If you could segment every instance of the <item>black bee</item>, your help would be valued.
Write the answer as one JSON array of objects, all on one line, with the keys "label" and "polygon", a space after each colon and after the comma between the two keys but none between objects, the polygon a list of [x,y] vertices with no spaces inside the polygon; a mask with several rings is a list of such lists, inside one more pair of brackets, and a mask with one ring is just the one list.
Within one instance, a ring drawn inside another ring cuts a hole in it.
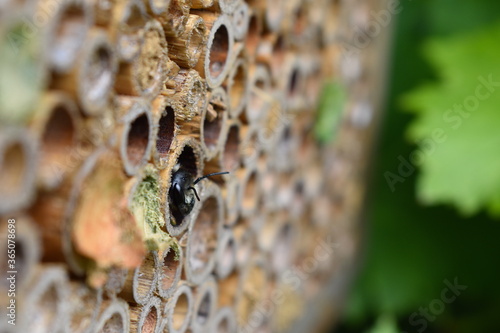
[{"label": "black bee", "polygon": [[169,190],[169,204],[171,212],[174,218],[171,222],[174,226],[180,224],[184,218],[192,211],[195,203],[195,198],[200,201],[198,194],[194,186],[203,179],[217,175],[227,174],[230,172],[219,172],[208,174],[193,180],[193,175],[182,166],[178,166],[172,177],[172,184]]}]

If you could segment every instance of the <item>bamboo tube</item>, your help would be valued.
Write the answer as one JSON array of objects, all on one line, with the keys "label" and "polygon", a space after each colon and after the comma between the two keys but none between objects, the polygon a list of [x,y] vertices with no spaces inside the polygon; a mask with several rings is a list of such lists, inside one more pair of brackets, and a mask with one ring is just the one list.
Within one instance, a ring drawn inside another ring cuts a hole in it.
[{"label": "bamboo tube", "polygon": [[220,190],[218,186],[213,183],[205,182],[201,195],[200,210],[196,212],[195,218],[189,228],[187,242],[186,260],[185,271],[188,282],[197,285],[204,281],[213,270],[215,266],[216,253],[223,222],[224,207]]},{"label": "bamboo tube", "polygon": [[97,28],[93,28],[90,32],[88,37],[76,63],[76,67],[69,73],[62,75],[56,75],[52,82],[53,88],[60,90],[66,91],[73,97],[77,99],[82,108],[84,113],[89,116],[95,116],[102,113],[108,107],[109,99],[115,79],[117,64],[116,56],[113,47],[104,32]]},{"label": "bamboo tube", "polygon": [[236,59],[229,73],[227,82],[227,86],[228,94],[230,105],[230,116],[233,118],[238,118],[238,117],[248,102],[248,97],[250,86],[249,87],[248,68],[248,57],[244,56]]},{"label": "bamboo tube", "polygon": [[228,111],[229,105],[227,95],[223,88],[219,87],[209,92],[208,103],[201,116],[201,122],[200,135],[202,139],[201,141],[201,145],[205,158],[209,160],[215,157],[219,153],[220,153],[225,140],[224,140],[227,135],[227,127]]},{"label": "bamboo tube", "polygon": [[[101,147],[88,158],[75,178],[70,197],[70,202],[65,213],[66,217],[64,232],[63,246],[67,260],[74,271],[80,271],[86,260],[82,256],[93,260],[98,268],[110,268],[114,266],[125,268],[134,268],[140,265],[145,253],[142,235],[127,205],[126,178],[118,159],[117,155]],[[107,279],[102,279],[88,282],[95,286],[102,286]],[[96,229],[103,232],[96,233]]]},{"label": "bamboo tube", "polygon": [[125,172],[129,175],[134,175],[149,159],[151,151],[154,131],[151,109],[147,103],[141,99],[121,97],[119,100],[120,104],[119,111],[125,115],[121,118],[116,130],[117,134],[119,138],[118,143],[118,148]]},{"label": "bamboo tube", "polygon": [[119,68],[115,84],[115,90],[118,94],[144,97],[148,101],[153,99],[159,93],[163,86],[167,76],[167,42],[161,24],[156,20],[152,19],[147,22],[142,30],[142,41],[139,53],[134,59],[127,62],[121,62]]},{"label": "bamboo tube", "polygon": [[171,297],[177,288],[180,280],[184,261],[182,247],[178,246],[175,248],[171,247],[167,250],[162,252],[156,271],[158,275],[157,282],[158,293],[160,297],[167,299]]},{"label": "bamboo tube", "polygon": [[142,306],[138,305],[134,306],[135,305],[130,306],[130,333],[155,333],[159,331],[161,320],[163,314],[161,310],[161,300],[157,297],[151,297],[146,304]]},{"label": "bamboo tube", "polygon": [[164,309],[164,320],[163,327],[159,332],[178,333],[185,333],[192,321],[194,303],[192,290],[185,282],[181,282],[171,298],[167,302]]},{"label": "bamboo tube", "polygon": [[184,31],[187,21],[189,17],[190,5],[191,0],[170,0],[170,4],[167,13],[158,17],[164,29],[166,37],[177,37],[181,35]]},{"label": "bamboo tube", "polygon": [[243,1],[235,1],[236,5],[234,10],[231,16],[231,20],[232,28],[234,31],[234,38],[239,41],[243,40],[247,35],[249,27],[250,17],[250,9],[247,3]]},{"label": "bamboo tube", "polygon": [[102,302],[102,289],[94,290],[91,289],[79,282],[74,281],[69,283],[69,303],[70,311],[69,316],[70,320],[70,324],[68,332],[77,333],[88,333],[93,332],[96,322]]},{"label": "bamboo tube", "polygon": [[64,177],[76,167],[76,162],[80,157],[76,155],[76,150],[72,150],[82,137],[82,121],[78,109],[73,100],[63,93],[54,92],[50,92],[43,95],[40,105],[32,121],[31,128],[40,143],[40,148],[41,153],[37,176],[38,186],[46,190],[52,190],[61,184]]},{"label": "bamboo tube", "polygon": [[236,241],[233,232],[230,228],[224,228],[221,237],[220,244],[217,249],[216,256],[216,263],[215,272],[218,278],[219,279],[223,279],[230,275],[235,268],[236,265],[237,247]]},{"label": "bamboo tube", "polygon": [[129,306],[125,301],[118,299],[110,299],[112,300],[106,301],[106,305],[104,309],[97,320],[95,328],[93,332],[98,333],[128,333],[130,329],[130,310]]},{"label": "bamboo tube", "polygon": [[209,88],[214,88],[222,84],[227,75],[232,64],[234,49],[234,40],[233,31],[229,17],[225,15],[218,16],[213,13],[197,11],[195,13],[203,18],[207,29],[207,43],[199,60],[195,68],[206,81]]},{"label": "bamboo tube", "polygon": [[115,0],[117,2],[113,7],[109,31],[110,38],[116,46],[117,57],[122,61],[131,62],[140,54],[144,39],[144,33],[143,28],[146,22],[145,9],[143,2],[139,0],[129,0],[125,1]]},{"label": "bamboo tube", "polygon": [[209,277],[206,281],[194,290],[194,298],[193,315],[191,327],[193,332],[204,332],[208,330],[211,322],[215,316],[218,302],[217,298],[218,294],[218,290],[217,281],[213,277]]},{"label": "bamboo tube", "polygon": [[33,200],[35,188],[35,178],[38,159],[37,145],[32,136],[26,129],[9,127],[11,128],[3,128],[0,134],[0,182],[2,185],[0,188],[0,214],[21,209],[29,205]]},{"label": "bamboo tube", "polygon": [[237,325],[234,312],[232,308],[227,306],[219,308],[211,324],[211,332],[226,333],[233,333],[237,332]]},{"label": "bamboo tube", "polygon": [[[20,290],[26,289],[27,284],[33,280],[37,265],[40,261],[41,253],[40,234],[38,228],[28,216],[20,215],[15,218],[14,228],[8,228],[8,219],[2,217],[0,224],[0,247],[5,250],[1,266],[2,270],[1,277],[2,281],[7,281],[9,273],[12,269],[7,268],[12,255],[12,249],[15,250],[15,271],[17,271],[16,280],[16,287]],[[15,232],[15,247],[12,248],[12,242],[9,246],[8,240],[8,236],[13,229]]]},{"label": "bamboo tube", "polygon": [[[205,83],[196,70],[180,70],[178,74],[171,80],[166,82],[167,90],[162,92],[162,94],[172,99],[172,104],[180,111],[176,115],[180,119],[186,121],[191,121],[196,116],[200,116],[203,110],[206,106],[206,87]],[[197,126],[195,121],[192,125]]]},{"label": "bamboo tube", "polygon": [[184,136],[179,136],[177,140],[173,143],[174,147],[169,159],[168,167],[160,172],[160,176],[162,180],[162,190],[165,196],[163,200],[166,206],[165,210],[166,232],[172,236],[179,236],[187,229],[192,222],[198,209],[199,203],[195,201],[194,207],[191,213],[186,216],[182,214],[174,202],[170,198],[170,194],[171,182],[174,174],[181,168],[185,169],[192,175],[193,179],[200,177],[203,169],[203,162],[201,158],[201,149],[198,142],[192,138]]},{"label": "bamboo tube", "polygon": [[69,294],[67,276],[63,267],[59,266],[46,265],[37,267],[36,277],[32,284],[25,292],[24,300],[21,304],[22,308],[19,317],[25,323],[19,323],[24,329],[19,331],[28,332],[34,332],[41,331],[50,332],[67,331],[69,323],[69,313],[68,298]]},{"label": "bamboo tube", "polygon": [[123,289],[118,296],[128,301],[143,305],[147,304],[153,296],[153,293],[156,287],[158,275],[157,272],[157,268],[159,265],[159,260],[157,251],[150,251],[143,260],[140,266],[135,269],[129,271]]},{"label": "bamboo tube", "polygon": [[249,81],[250,79],[249,87],[248,104],[245,111],[242,115],[244,122],[250,124],[260,121],[269,107],[269,101],[272,100],[270,92],[271,90],[271,77],[269,71],[266,66],[258,65],[249,68]]},{"label": "bamboo tube", "polygon": [[155,165],[158,169],[162,170],[166,168],[168,163],[169,153],[172,147],[172,143],[175,142],[176,138],[180,131],[180,124],[181,120],[176,116],[181,113],[179,110],[175,110],[179,107],[165,96],[160,95],[153,101],[152,108],[152,112],[155,126],[157,132],[156,137],[155,146],[152,151],[152,156]]},{"label": "bamboo tube", "polygon": [[[47,35],[47,42],[45,43],[47,58],[49,65],[55,72],[60,73],[69,72],[74,65],[78,55],[83,46],[83,41],[93,23],[93,9],[89,3],[79,0],[64,0],[66,1],[56,2],[55,8],[50,8],[54,11],[52,19],[48,24]],[[40,11],[46,10],[44,5],[48,5],[48,1],[40,1]]]},{"label": "bamboo tube", "polygon": [[144,1],[146,5],[147,12],[151,15],[155,16],[159,16],[165,13],[168,9],[170,5],[170,0],[144,0]]},{"label": "bamboo tube", "polygon": [[195,67],[206,44],[206,27],[202,18],[197,15],[189,15],[186,24],[185,29],[177,38],[168,38],[169,48],[169,58],[183,68],[191,68]]}]

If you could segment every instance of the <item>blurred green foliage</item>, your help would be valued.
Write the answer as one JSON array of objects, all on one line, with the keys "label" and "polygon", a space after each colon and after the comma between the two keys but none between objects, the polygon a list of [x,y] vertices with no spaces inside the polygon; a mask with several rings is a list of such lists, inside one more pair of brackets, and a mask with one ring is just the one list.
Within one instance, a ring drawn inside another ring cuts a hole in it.
[{"label": "blurred green foliage", "polygon": [[[435,112],[441,113],[454,104],[462,102],[465,97],[459,93],[453,98],[451,91],[439,92],[447,84],[443,81],[442,71],[453,70],[459,75],[467,74],[485,75],[484,71],[474,73],[474,59],[467,59],[452,52],[474,52],[475,39],[485,37],[498,21],[500,10],[500,0],[429,0],[411,1],[402,1],[403,10],[396,18],[391,77],[386,113],[373,172],[374,179],[367,224],[368,230],[358,279],[352,287],[344,319],[335,332],[369,332],[373,333],[416,332],[452,332],[457,333],[500,332],[500,286],[497,281],[500,274],[498,255],[500,251],[500,222],[482,213],[467,217],[457,213],[456,209],[446,206],[424,207],[416,198],[416,183],[419,176],[419,169],[396,186],[395,192],[391,191],[384,176],[387,171],[397,172],[399,155],[407,157],[418,147],[405,139],[409,126],[421,126],[419,118],[401,109],[401,96],[425,84],[432,84],[439,91],[430,93],[439,105]],[[441,293],[446,287],[445,280],[455,280],[468,287],[453,302],[446,304],[443,312],[420,325],[411,322],[411,318],[421,318],[419,311],[428,307],[441,297]],[[457,160],[454,177],[472,179],[480,177],[469,163],[463,165]],[[489,64],[481,60],[480,66],[493,66],[491,72],[498,71],[499,65],[491,54],[496,51],[500,63],[500,53],[495,45],[494,50],[481,50],[489,54]],[[492,149],[489,143],[480,141],[490,138],[476,132],[475,150]],[[457,187],[449,177],[447,182],[438,186],[449,187],[449,191],[461,191],[460,195],[467,195],[467,189]],[[426,105],[420,100],[425,109],[418,117],[429,116],[433,105]],[[489,111],[491,126],[498,121],[498,112]],[[496,164],[500,158],[495,151],[491,151]],[[437,57],[439,61],[438,67],[431,61]],[[464,91],[470,94],[471,87],[464,86]],[[410,133],[411,140],[419,137],[414,133]],[[492,177],[492,170],[482,176]],[[442,54],[434,54],[433,48]],[[471,82],[473,91],[476,83]],[[494,178],[489,179],[494,182],[499,182]]]},{"label": "blurred green foliage", "polygon": [[[450,203],[465,214],[477,213],[481,208],[488,207],[491,213],[500,214],[500,157],[494,153],[500,146],[499,126],[500,122],[500,68],[499,64],[500,46],[500,24],[495,24],[480,31],[468,34],[460,34],[451,38],[436,38],[424,44],[425,57],[432,64],[439,77],[439,81],[426,83],[403,97],[404,105],[415,113],[416,117],[412,122],[408,132],[410,139],[419,146],[417,152],[422,160],[417,185],[418,198],[427,203]],[[442,134],[434,139],[434,133]]]}]

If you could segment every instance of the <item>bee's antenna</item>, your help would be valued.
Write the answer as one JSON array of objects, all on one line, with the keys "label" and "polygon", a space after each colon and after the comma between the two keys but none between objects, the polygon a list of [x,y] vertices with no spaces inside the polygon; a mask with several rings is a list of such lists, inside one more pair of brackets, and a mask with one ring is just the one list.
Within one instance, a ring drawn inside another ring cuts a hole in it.
[{"label": "bee's antenna", "polygon": [[195,188],[193,187],[191,187],[187,188],[193,190],[198,201],[200,201],[200,199]]},{"label": "bee's antenna", "polygon": [[212,176],[225,174],[229,174],[229,172],[215,172],[217,173],[213,173],[200,177],[193,182],[193,185],[195,185],[200,181],[204,179]]}]

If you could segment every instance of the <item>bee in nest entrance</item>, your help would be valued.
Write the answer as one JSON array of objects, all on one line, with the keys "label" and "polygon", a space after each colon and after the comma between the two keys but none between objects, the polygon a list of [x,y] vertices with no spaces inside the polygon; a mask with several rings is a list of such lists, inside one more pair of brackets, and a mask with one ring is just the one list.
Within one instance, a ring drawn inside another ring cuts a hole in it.
[{"label": "bee in nest entrance", "polygon": [[229,172],[219,172],[211,173],[195,179],[193,175],[185,168],[178,164],[174,167],[174,172],[172,178],[172,184],[169,190],[168,200],[173,219],[171,219],[171,224],[177,226],[181,224],[183,219],[191,212],[195,204],[195,198],[200,201],[198,194],[194,186],[202,180],[206,178],[218,175],[229,174]]}]

